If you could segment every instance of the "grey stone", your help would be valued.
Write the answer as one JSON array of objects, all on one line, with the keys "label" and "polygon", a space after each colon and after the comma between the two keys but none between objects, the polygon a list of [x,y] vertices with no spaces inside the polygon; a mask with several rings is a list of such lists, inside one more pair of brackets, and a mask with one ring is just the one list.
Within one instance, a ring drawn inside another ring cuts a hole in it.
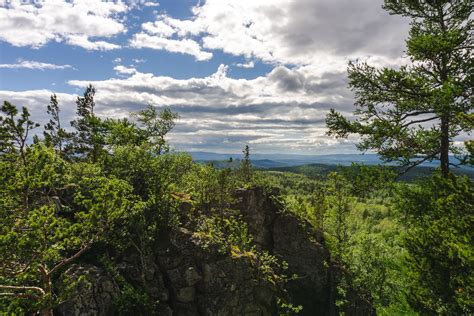
[{"label": "grey stone", "polygon": [[195,301],[196,291],[194,287],[184,287],[186,288],[181,288],[177,290],[176,297],[179,302],[185,303],[189,303]]}]

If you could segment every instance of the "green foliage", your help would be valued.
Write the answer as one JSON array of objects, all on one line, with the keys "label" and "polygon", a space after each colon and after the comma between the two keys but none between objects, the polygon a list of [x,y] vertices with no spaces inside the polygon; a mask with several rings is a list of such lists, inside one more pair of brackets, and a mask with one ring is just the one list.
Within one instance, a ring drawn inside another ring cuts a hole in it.
[{"label": "green foliage", "polygon": [[129,315],[133,314],[142,315],[158,315],[154,308],[157,302],[153,302],[150,298],[148,294],[139,289],[135,288],[129,284],[126,284],[121,291],[121,295],[114,301],[115,315]]},{"label": "green foliage", "polygon": [[238,170],[224,169],[215,169],[212,165],[208,164],[207,165],[195,164],[190,172],[185,175],[185,179],[186,187],[182,189],[192,197],[192,203],[200,211],[218,213],[222,217],[224,212],[229,209],[233,201],[233,191],[243,183],[240,178],[239,172]]},{"label": "green foliage", "polygon": [[472,1],[467,0],[451,1],[412,1],[386,0],[384,7],[392,14],[398,14],[412,18],[410,35],[407,41],[407,52],[412,62],[410,66],[404,66],[397,69],[386,68],[378,69],[365,63],[351,62],[348,69],[349,84],[355,95],[356,101],[354,114],[359,118],[355,121],[350,121],[334,110],[329,113],[326,120],[330,135],[345,137],[349,134],[360,134],[363,140],[358,144],[360,150],[376,150],[385,161],[397,161],[407,168],[435,159],[440,159],[443,175],[447,176],[449,169],[449,153],[459,153],[459,149],[454,145],[453,138],[463,132],[470,132],[473,127],[472,120],[465,120],[465,115],[473,110],[472,95],[473,78],[470,72],[474,63],[472,52]]},{"label": "green foliage", "polygon": [[353,166],[353,170],[349,167],[341,169],[341,173],[331,173],[325,182],[297,174],[266,172],[265,177],[267,181],[278,187],[283,195],[286,208],[304,220],[309,221],[315,228],[323,231],[332,255],[344,269],[345,273],[338,276],[337,283],[339,308],[343,310],[348,302],[347,295],[354,290],[366,301],[372,303],[378,314],[389,315],[414,315],[405,298],[408,281],[408,272],[404,260],[406,252],[402,243],[403,226],[399,224],[395,213],[391,211],[393,191],[386,188],[396,184],[380,182],[379,186],[372,187],[370,193],[361,198],[358,191],[354,187],[371,178],[382,179],[386,176],[385,169],[360,168],[362,166]]},{"label": "green foliage", "polygon": [[474,193],[472,181],[464,177],[452,177],[444,179],[437,175],[427,181],[414,186],[402,186],[398,203],[398,208],[407,224],[408,230],[405,239],[405,245],[409,255],[408,260],[412,281],[410,285],[409,303],[419,312],[425,314],[457,315],[464,314],[471,314],[474,310],[474,277],[473,273],[474,265]]},{"label": "green foliage", "polygon": [[173,112],[168,108],[163,108],[159,113],[153,105],[149,105],[146,109],[142,110],[135,114],[139,123],[143,126],[143,133],[155,150],[158,155],[169,151],[168,147],[165,140],[165,135],[174,128],[176,120],[179,119],[179,115]]},{"label": "green foliage", "polygon": [[60,111],[57,97],[54,93],[50,98],[50,102],[47,107],[47,112],[50,116],[50,120],[44,127],[44,141],[47,146],[51,146],[66,156],[66,149],[70,149],[70,143],[72,134],[66,131],[61,125],[60,114],[59,116]]},{"label": "green foliage", "polygon": [[[35,161],[35,164],[29,164],[18,169],[11,184],[13,188],[18,185],[28,184],[27,198],[29,202],[27,206],[20,202],[3,204],[0,210],[2,216],[0,236],[1,268],[0,286],[14,286],[32,307],[50,308],[56,300],[53,296],[51,283],[56,273],[71,261],[90,249],[93,244],[99,241],[106,241],[112,243],[123,241],[126,230],[116,229],[120,227],[126,227],[128,219],[134,216],[135,212],[140,210],[141,204],[131,193],[131,187],[124,181],[102,175],[98,167],[84,163],[73,165],[63,160],[56,151],[39,144],[29,149],[26,156],[27,161]],[[24,195],[22,191],[16,192],[12,190],[7,194],[14,195]],[[12,200],[21,201],[24,199],[18,198]],[[75,193],[67,194],[71,189]]]},{"label": "green foliage", "polygon": [[218,171],[211,165],[194,165],[191,173],[187,174],[186,181],[188,184],[186,193],[190,194],[193,198],[194,205],[199,209],[205,211],[210,211],[214,207],[218,205],[218,197],[215,193],[219,191]]},{"label": "green foliage", "polygon": [[9,158],[8,154],[16,155],[18,152],[23,163],[26,163],[25,157],[28,137],[31,133],[29,132],[40,125],[30,120],[30,115],[27,108],[23,107],[21,113],[18,118],[18,110],[15,106],[5,100],[3,104],[0,108],[1,113],[0,118],[0,154],[2,159]]},{"label": "green foliage", "polygon": [[120,119],[112,119],[108,118],[103,122],[105,130],[107,131],[105,138],[105,143],[109,146],[138,146],[146,143],[147,139],[145,134],[137,125],[126,118]]},{"label": "green foliage", "polygon": [[379,193],[383,190],[390,190],[396,175],[394,168],[390,168],[379,166],[367,166],[353,163],[350,168],[342,168],[340,172],[347,182],[351,184],[350,193],[355,196],[361,198],[368,198],[375,192]]},{"label": "green foliage", "polygon": [[244,157],[241,162],[240,170],[242,179],[245,183],[250,183],[252,179],[252,166],[250,158],[250,149],[248,145],[246,145],[243,151]]},{"label": "green foliage", "polygon": [[[160,227],[177,222],[174,211],[178,207],[173,192],[181,187],[183,175],[191,169],[192,159],[186,155],[156,155],[155,145],[147,132],[128,120],[101,120],[95,116],[94,88],[90,85],[77,101],[77,119],[71,123],[75,129],[74,138],[70,143],[70,136],[61,126],[57,97],[53,95],[46,111],[51,115],[50,122],[45,126],[44,139],[35,138],[34,144],[29,144],[30,131],[39,125],[30,120],[28,111],[25,107],[20,114],[16,107],[6,101],[1,108],[0,125],[1,140],[0,150],[0,309],[19,314],[39,312],[45,315],[52,315],[52,308],[65,297],[59,297],[55,290],[58,275],[71,263],[103,247],[119,252],[135,247],[139,251],[148,251],[159,235]],[[173,126],[174,115],[162,114],[166,127],[161,130],[161,147],[166,146],[164,136]],[[124,296],[140,299],[141,295],[124,286]],[[123,303],[121,310],[125,313],[127,308],[136,308]]]},{"label": "green foliage", "polygon": [[349,235],[348,228],[348,217],[351,210],[351,198],[349,194],[349,185],[344,177],[336,173],[329,174],[328,185],[328,195],[327,199],[328,207],[326,219],[326,232],[329,244],[331,245],[333,256],[338,259],[342,258],[343,254],[347,251]]},{"label": "green foliage", "polygon": [[[329,169],[318,165],[291,169],[309,175],[274,172],[260,172],[252,170],[248,145],[239,169],[217,169],[210,165],[194,164],[190,155],[170,153],[165,138],[179,116],[166,108],[160,112],[151,106],[135,115],[137,121],[109,119],[102,120],[95,116],[94,88],[90,86],[77,101],[77,118],[72,124],[76,131],[73,141],[60,124],[58,99],[53,95],[47,110],[52,119],[45,127],[44,140],[36,138],[32,145],[29,141],[31,130],[37,127],[25,108],[21,111],[6,101],[1,108],[0,134],[0,310],[13,314],[41,313],[50,316],[53,309],[74,287],[72,282],[66,291],[56,292],[58,277],[72,262],[81,260],[103,266],[119,285],[121,293],[115,304],[117,314],[152,314],[159,302],[152,300],[146,289],[129,282],[127,275],[121,275],[114,259],[132,250],[142,260],[152,254],[170,228],[183,224],[193,229],[195,241],[204,248],[250,262],[254,268],[252,278],[277,292],[280,314],[294,314],[302,309],[286,300],[285,283],[295,277],[286,275],[287,264],[268,252],[257,251],[245,223],[233,207],[235,189],[262,185],[275,201],[319,231],[341,269],[337,282],[339,308],[343,310],[354,291],[363,300],[372,304],[380,315],[413,315],[413,309],[423,314],[468,314],[473,312],[473,199],[472,182],[466,178],[451,176],[445,179],[438,176],[418,184],[393,183],[394,172],[391,168],[356,165]],[[405,69],[379,72],[366,68],[367,74],[383,77],[385,85],[423,90],[424,83],[411,75],[399,77]],[[390,131],[398,127],[383,121],[376,123],[369,119],[380,139],[388,140],[378,128]],[[431,141],[430,132],[412,138],[424,149]],[[415,109],[417,102],[405,98],[397,103],[399,109]],[[349,123],[346,129],[334,129],[334,133],[344,133],[355,127],[367,129],[361,122]],[[379,103],[365,91],[359,96],[365,103]],[[427,43],[424,38],[412,43],[414,53]],[[462,119],[453,122],[467,128],[470,115],[461,115]],[[443,42],[459,41],[458,34],[444,35]],[[389,150],[386,157],[398,157],[399,153]],[[398,212],[392,211],[395,198]],[[365,74],[353,72],[355,77]],[[472,147],[468,141],[466,150]]]},{"label": "green foliage", "polygon": [[97,162],[102,154],[104,145],[105,143],[103,125],[101,119],[96,116],[94,112],[95,108],[95,103],[94,99],[95,93],[95,88],[89,85],[86,89],[82,97],[78,97],[76,101],[77,109],[77,119],[71,122],[71,126],[75,128],[76,131],[73,136],[73,140],[72,145],[74,154],[82,158],[86,158],[93,162]]},{"label": "green foliage", "polygon": [[247,225],[243,222],[241,218],[232,216],[222,219],[218,217],[200,216],[197,222],[197,227],[194,236],[199,239],[202,246],[206,249],[215,248],[221,253],[231,253],[229,252],[239,253],[254,250],[252,237],[248,234]]},{"label": "green foliage", "polygon": [[470,140],[465,142],[465,145],[467,153],[464,157],[461,158],[464,163],[468,165],[474,165],[474,140]]},{"label": "green foliage", "polygon": [[[442,177],[436,176],[417,185],[403,186],[397,203],[399,211],[405,216],[400,222],[408,226],[402,248],[409,253],[404,263],[408,281],[404,288],[409,292],[408,301],[415,310],[423,314],[460,315],[473,313],[473,213],[473,201],[472,182],[466,178],[456,178],[449,173],[450,154],[461,154],[462,150],[455,145],[454,138],[461,133],[470,133],[474,127],[472,117],[472,67],[474,63],[472,51],[473,4],[470,0],[444,1],[385,0],[384,8],[391,13],[412,18],[410,34],[407,43],[407,52],[412,64],[395,69],[385,68],[378,69],[365,63],[351,62],[348,70],[349,84],[355,95],[357,120],[350,121],[333,109],[325,119],[331,136],[346,137],[350,134],[360,134],[363,140],[358,144],[360,150],[374,150],[386,161],[397,161],[408,169],[424,162],[439,159]],[[387,276],[386,270],[393,261],[383,247],[379,249],[381,243],[365,236],[356,247],[352,246],[351,250],[360,249],[366,253],[364,257],[356,256],[351,265],[352,269],[356,268],[354,283],[361,283],[356,278],[363,278],[366,284],[371,284],[371,298],[381,301],[379,293],[391,293],[390,289],[378,289],[376,284],[381,282],[380,278]],[[467,141],[466,148],[469,153],[462,160],[465,164],[470,162],[471,144]],[[371,185],[377,185],[377,179],[370,179]],[[362,184],[365,193],[367,188],[363,179]],[[375,249],[377,256],[371,257]]]}]

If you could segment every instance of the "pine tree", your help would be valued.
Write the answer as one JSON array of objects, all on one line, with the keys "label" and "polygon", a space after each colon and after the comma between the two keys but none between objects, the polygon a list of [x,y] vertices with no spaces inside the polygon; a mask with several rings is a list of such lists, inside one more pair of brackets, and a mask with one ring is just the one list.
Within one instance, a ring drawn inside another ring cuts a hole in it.
[{"label": "pine tree", "polygon": [[146,109],[139,111],[136,115],[138,121],[142,126],[145,137],[154,148],[157,153],[161,154],[170,150],[166,142],[165,136],[173,129],[179,116],[177,113],[172,112],[170,108],[163,108],[159,113],[153,105],[149,105]]},{"label": "pine tree", "polygon": [[407,298],[414,309],[422,315],[472,315],[474,311],[474,213],[474,188],[472,180],[466,177],[458,177],[452,176],[445,178],[436,175],[420,183],[401,186],[400,196],[397,202],[397,208],[404,217],[404,222],[407,228],[404,237],[404,242],[408,255],[407,264],[412,282],[408,285],[409,291]]},{"label": "pine tree", "polygon": [[397,69],[385,68],[379,69],[360,62],[350,63],[348,70],[350,87],[355,93],[357,110],[353,113],[360,118],[355,121],[350,121],[333,109],[326,118],[329,134],[339,137],[346,137],[350,134],[358,134],[362,136],[362,142],[357,146],[362,150],[375,150],[385,161],[397,161],[409,168],[424,162],[439,159],[443,177],[448,177],[450,162],[449,154],[459,154],[461,150],[454,145],[454,138],[461,133],[471,133],[474,123],[471,116],[465,115],[473,110],[472,94],[473,80],[472,69],[474,65],[472,30],[474,25],[470,17],[473,10],[473,2],[469,0],[385,0],[384,8],[390,13],[412,18],[410,34],[407,43],[407,53],[411,60],[410,64]]},{"label": "pine tree", "polygon": [[4,113],[0,117],[0,154],[14,154],[18,152],[23,163],[26,165],[26,154],[27,142],[30,135],[30,131],[39,126],[40,125],[30,120],[30,114],[27,108],[23,107],[21,114],[18,118],[18,110],[15,106],[5,100],[3,104],[0,108],[0,112]]},{"label": "pine tree", "polygon": [[246,183],[250,183],[252,176],[252,166],[250,158],[250,150],[248,145],[246,145],[243,151],[244,157],[241,163],[241,172],[243,179]]},{"label": "pine tree", "polygon": [[71,121],[71,126],[77,130],[74,135],[73,148],[73,152],[81,157],[90,159],[93,163],[97,161],[102,151],[104,144],[104,137],[102,129],[102,121],[94,114],[95,104],[94,98],[95,94],[95,88],[90,84],[86,89],[82,97],[78,97],[76,101],[77,109],[76,115],[79,117],[75,120]]},{"label": "pine tree", "polygon": [[59,153],[64,154],[65,148],[67,148],[68,142],[72,135],[65,130],[61,125],[60,117],[59,115],[60,111],[56,94],[52,94],[50,98],[50,102],[47,107],[47,112],[51,117],[48,123],[44,125],[44,130],[43,134],[45,143],[49,146],[51,146],[56,149]]}]

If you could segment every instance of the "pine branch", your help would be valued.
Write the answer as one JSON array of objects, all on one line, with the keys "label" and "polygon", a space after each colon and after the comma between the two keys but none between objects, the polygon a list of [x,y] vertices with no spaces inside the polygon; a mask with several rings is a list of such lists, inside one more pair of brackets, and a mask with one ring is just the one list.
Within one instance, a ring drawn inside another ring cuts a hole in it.
[{"label": "pine branch", "polygon": [[437,116],[435,117],[433,117],[425,119],[412,121],[402,125],[401,127],[404,128],[414,124],[426,122],[431,121],[436,119],[440,119]]}]

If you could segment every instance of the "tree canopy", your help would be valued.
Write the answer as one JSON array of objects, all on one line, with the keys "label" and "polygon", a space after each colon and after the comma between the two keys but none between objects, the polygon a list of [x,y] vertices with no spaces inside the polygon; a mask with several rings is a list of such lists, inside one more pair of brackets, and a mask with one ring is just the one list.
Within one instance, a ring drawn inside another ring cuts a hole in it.
[{"label": "tree canopy", "polygon": [[[38,310],[44,315],[52,315],[52,308],[64,299],[55,295],[53,282],[64,268],[100,243],[117,248],[127,247],[131,243],[129,232],[134,231],[148,231],[148,238],[152,239],[157,230],[147,227],[147,220],[156,223],[163,214],[156,211],[160,205],[166,203],[167,190],[166,179],[179,177],[183,172],[173,168],[178,165],[185,170],[189,159],[177,159],[178,164],[168,158],[164,161],[160,155],[167,146],[165,136],[173,127],[177,115],[167,108],[159,112],[149,105],[147,109],[146,121],[143,128],[128,120],[102,119],[95,115],[94,87],[89,86],[77,101],[77,119],[71,122],[72,133],[61,126],[59,102],[56,95],[52,95],[46,110],[51,120],[45,125],[42,139],[36,134],[32,142],[32,131],[40,125],[31,120],[29,112],[25,107],[20,112],[17,107],[5,101],[0,108],[0,204],[0,299],[11,298],[9,313],[21,313],[25,310]],[[138,113],[139,119],[146,115]]]},{"label": "tree canopy", "polygon": [[474,65],[472,32],[474,23],[470,18],[473,8],[472,0],[434,0],[430,1],[406,0],[385,0],[384,8],[391,14],[402,15],[411,18],[411,28],[407,42],[407,54],[410,59],[410,63],[397,69],[384,67],[379,69],[364,62],[352,61],[348,67],[349,87],[355,92],[356,120],[350,121],[342,114],[332,109],[325,120],[329,129],[328,134],[338,137],[346,137],[350,134],[359,134],[363,140],[357,145],[360,150],[375,150],[385,161],[396,161],[409,168],[424,162],[439,159],[442,172],[445,178],[449,172],[450,154],[461,154],[462,150],[455,143],[456,136],[465,133],[471,133],[474,123],[472,115],[468,115],[473,109],[472,88],[474,84],[472,70]]}]

